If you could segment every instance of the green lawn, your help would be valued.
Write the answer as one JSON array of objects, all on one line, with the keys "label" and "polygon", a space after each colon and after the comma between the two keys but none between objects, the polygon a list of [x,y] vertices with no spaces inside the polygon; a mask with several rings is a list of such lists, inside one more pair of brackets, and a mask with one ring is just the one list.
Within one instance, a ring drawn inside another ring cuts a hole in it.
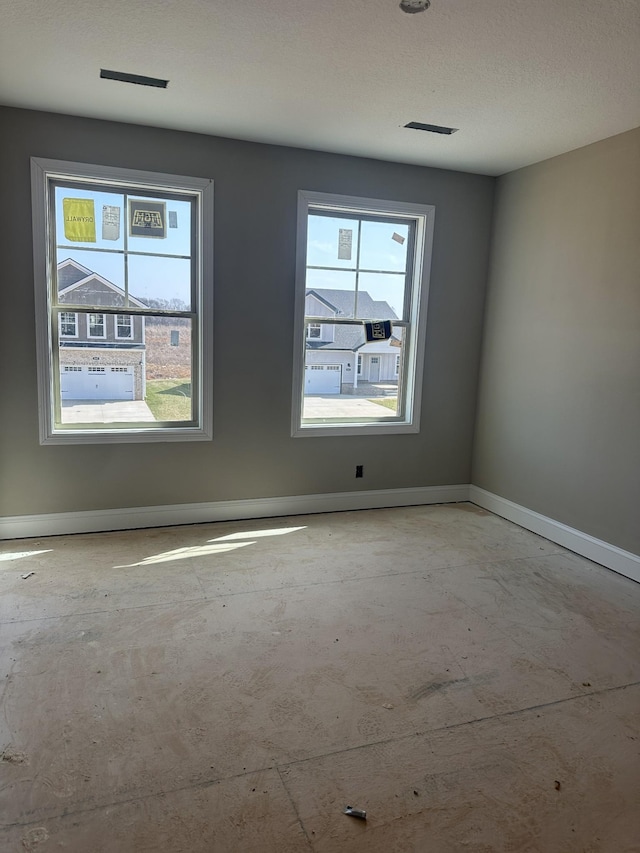
[{"label": "green lawn", "polygon": [[184,380],[178,379],[176,380],[147,380],[146,387],[146,402],[157,421],[191,421],[191,383]]},{"label": "green lawn", "polygon": [[369,401],[380,405],[392,410],[395,413],[397,409],[397,398],[393,397],[385,397],[383,398],[370,398]]}]

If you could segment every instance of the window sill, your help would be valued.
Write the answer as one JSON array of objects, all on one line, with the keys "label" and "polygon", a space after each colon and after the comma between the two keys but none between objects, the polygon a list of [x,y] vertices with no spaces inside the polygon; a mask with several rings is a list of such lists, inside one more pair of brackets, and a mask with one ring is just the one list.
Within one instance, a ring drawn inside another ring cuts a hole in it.
[{"label": "window sill", "polygon": [[124,443],[186,442],[191,441],[212,441],[212,434],[203,428],[175,427],[177,428],[135,429],[108,429],[77,430],[71,429],[57,430],[48,435],[41,437],[40,444],[45,445],[117,444]]},{"label": "window sill", "polygon": [[316,424],[302,425],[292,431],[292,438],[312,437],[384,435],[397,434],[416,434],[421,431],[417,424],[402,422],[393,423],[374,423],[366,424],[362,423],[348,424],[339,423],[333,424]]}]

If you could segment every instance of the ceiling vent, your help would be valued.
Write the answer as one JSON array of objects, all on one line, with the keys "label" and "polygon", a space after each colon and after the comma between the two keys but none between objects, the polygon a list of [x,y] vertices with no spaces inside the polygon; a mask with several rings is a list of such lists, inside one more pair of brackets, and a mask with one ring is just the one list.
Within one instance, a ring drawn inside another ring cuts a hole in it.
[{"label": "ceiling vent", "polygon": [[457,132],[457,128],[435,125],[412,121],[403,126],[406,128],[446,135],[450,135]]},{"label": "ceiling vent", "polygon": [[139,85],[166,89],[169,82],[168,80],[116,71],[101,69],[100,74],[100,78],[114,80]]}]

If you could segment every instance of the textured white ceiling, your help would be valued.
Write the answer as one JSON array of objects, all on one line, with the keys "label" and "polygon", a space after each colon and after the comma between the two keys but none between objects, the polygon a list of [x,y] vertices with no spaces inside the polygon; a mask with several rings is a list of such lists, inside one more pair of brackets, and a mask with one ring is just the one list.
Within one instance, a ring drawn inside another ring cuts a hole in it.
[{"label": "textured white ceiling", "polygon": [[[432,0],[431,10],[412,16],[399,11],[398,0],[179,0],[0,0],[0,103],[10,105],[372,157],[498,175],[640,125],[640,0]],[[99,79],[100,67],[171,80],[167,91]],[[457,127],[460,131],[448,138],[403,128],[411,120]]]}]

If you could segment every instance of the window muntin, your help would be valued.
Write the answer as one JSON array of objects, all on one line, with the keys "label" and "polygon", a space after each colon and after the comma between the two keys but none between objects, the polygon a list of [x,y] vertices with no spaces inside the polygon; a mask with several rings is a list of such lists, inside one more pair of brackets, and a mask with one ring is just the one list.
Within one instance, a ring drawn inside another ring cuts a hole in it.
[{"label": "window muntin", "polygon": [[[296,323],[292,427],[293,435],[365,434],[372,432],[417,432],[419,427],[428,281],[434,217],[434,207],[345,197],[303,191],[299,193]],[[369,341],[365,338],[365,321],[391,321],[391,338]],[[341,365],[342,382],[339,386],[325,379],[329,362]],[[309,329],[320,324],[331,332],[330,340],[323,330],[322,340],[312,339]],[[325,366],[314,375],[314,369]]]},{"label": "window muntin", "polygon": [[[212,182],[205,180],[33,159],[32,164],[36,286],[41,443],[65,443],[207,439],[211,437],[211,382],[204,379],[211,369],[211,284]],[[107,400],[121,398],[137,405],[122,408],[117,421],[90,403],[104,389]],[[64,390],[83,395],[70,418]],[[179,334],[179,346],[172,346],[170,359],[164,356],[174,334]],[[76,338],[63,333],[71,330],[69,316],[75,316]],[[98,377],[93,388],[88,376]]]},{"label": "window muntin", "polygon": [[307,326],[307,338],[312,339],[321,339],[321,324],[317,323],[309,323]]}]

